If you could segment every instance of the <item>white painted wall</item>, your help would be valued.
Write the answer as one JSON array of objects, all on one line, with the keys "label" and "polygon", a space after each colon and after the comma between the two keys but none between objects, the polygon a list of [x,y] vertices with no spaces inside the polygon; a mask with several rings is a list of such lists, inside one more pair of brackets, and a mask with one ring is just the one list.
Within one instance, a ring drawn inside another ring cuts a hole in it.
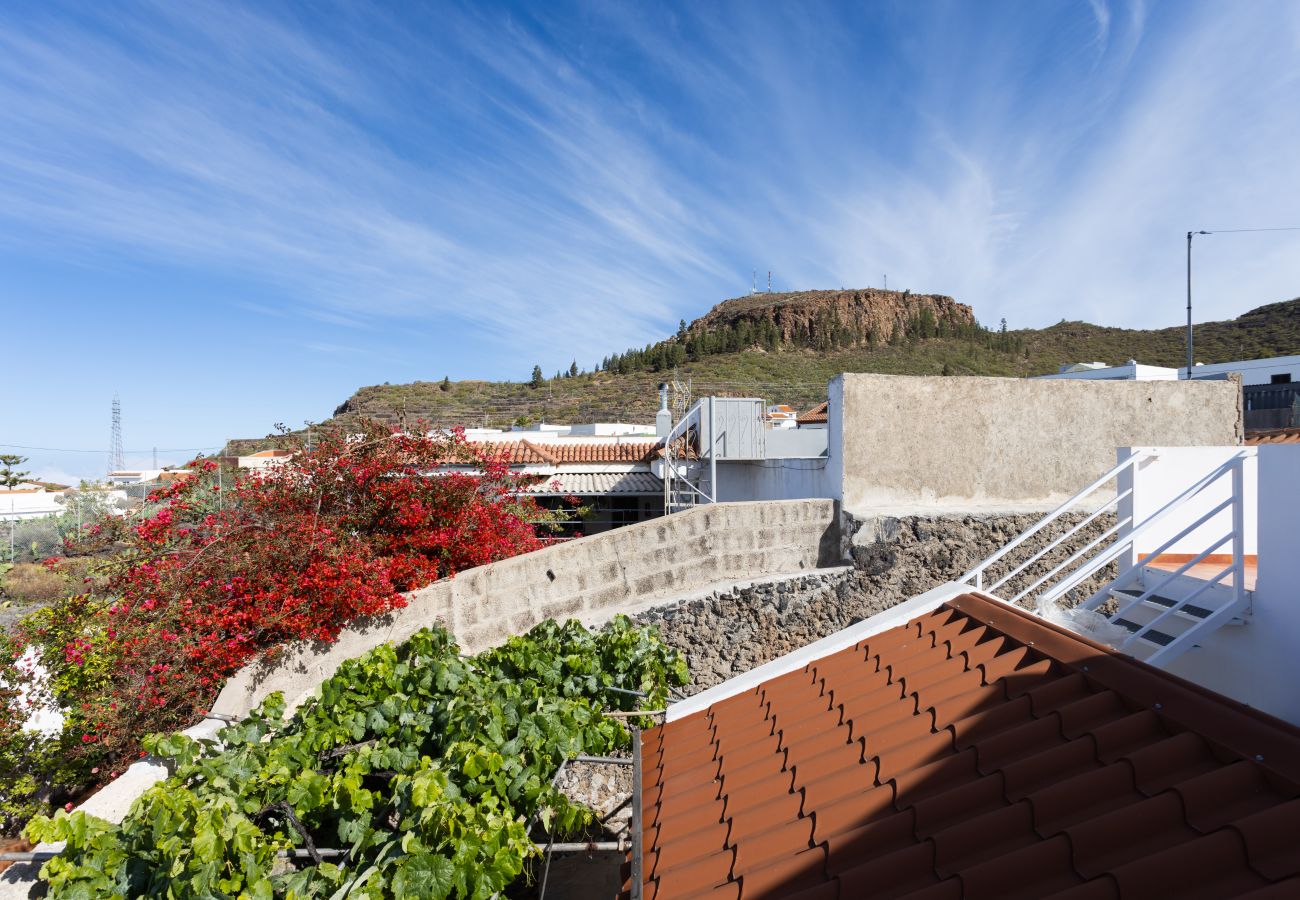
[{"label": "white painted wall", "polygon": [[[1193,368],[1194,378],[1202,378],[1233,373],[1240,373],[1243,385],[1270,384],[1273,374],[1290,374],[1292,382],[1300,382],[1300,354],[1266,359],[1244,360],[1213,364],[1198,365]],[[1180,379],[1186,377],[1186,366],[1178,370]]]},{"label": "white painted wall", "polygon": [[1271,445],[1258,447],[1258,577],[1250,620],[1245,626],[1221,628],[1202,642],[1201,648],[1190,651],[1172,662],[1169,671],[1295,724],[1300,724],[1300,445]]},{"label": "white painted wall", "polygon": [[[1118,512],[1121,520],[1131,517],[1132,522],[1141,524],[1202,477],[1233,460],[1240,460],[1244,485],[1244,553],[1251,556],[1257,552],[1257,513],[1258,477],[1255,447],[1223,446],[1219,447],[1150,447],[1118,448],[1117,462],[1127,458],[1132,452],[1145,451],[1156,455],[1121,474],[1117,489],[1121,494],[1133,487],[1132,495],[1120,501]],[[1199,494],[1172,512],[1138,539],[1127,561],[1129,566],[1136,563],[1137,556],[1154,550],[1233,494],[1231,473],[1225,472]],[[1199,554],[1218,538],[1232,531],[1232,512],[1230,508],[1222,511],[1165,551],[1172,554]],[[1232,544],[1227,544],[1215,551],[1216,555],[1232,554]],[[1126,536],[1132,528],[1131,524],[1120,532]]]},{"label": "white painted wall", "polygon": [[0,490],[0,521],[19,520],[44,517],[62,512],[64,508],[60,502],[63,494],[27,487],[14,490]]},{"label": "white painted wall", "polygon": [[836,491],[828,477],[828,459],[824,457],[811,458],[790,458],[753,461],[718,461],[718,502],[812,499],[817,498],[832,498]]}]

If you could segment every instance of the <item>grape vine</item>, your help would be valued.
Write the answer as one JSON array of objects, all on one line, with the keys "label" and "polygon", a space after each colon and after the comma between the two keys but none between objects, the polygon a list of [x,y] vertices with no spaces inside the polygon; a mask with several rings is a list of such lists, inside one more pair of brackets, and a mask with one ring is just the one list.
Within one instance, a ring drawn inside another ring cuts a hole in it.
[{"label": "grape vine", "polygon": [[[607,755],[631,745],[625,726],[603,711],[663,708],[669,687],[687,683],[685,661],[649,630],[620,617],[599,631],[549,621],[473,658],[463,658],[450,635],[440,627],[422,630],[401,646],[385,645],[347,663],[287,720],[283,698],[274,694],[242,721],[223,729],[217,741],[197,742],[183,735],[155,736],[145,742],[152,753],[170,762],[175,774],[141,796],[119,827],[76,811],[32,820],[26,834],[34,841],[66,841],[66,851],[42,868],[52,897],[282,898],[491,897],[518,879],[536,848],[526,824],[534,815],[554,832],[572,832],[592,824],[592,811],[570,802],[550,784],[562,760],[579,754]],[[644,699],[610,688],[644,692]]]}]

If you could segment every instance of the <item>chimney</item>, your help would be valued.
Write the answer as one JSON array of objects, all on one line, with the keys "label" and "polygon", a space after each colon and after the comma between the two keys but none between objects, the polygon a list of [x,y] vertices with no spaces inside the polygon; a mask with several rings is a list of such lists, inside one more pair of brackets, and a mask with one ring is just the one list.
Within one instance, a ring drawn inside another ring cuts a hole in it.
[{"label": "chimney", "polygon": [[668,383],[660,383],[659,388],[661,406],[656,416],[656,436],[664,438],[672,431],[672,415],[668,407]]}]

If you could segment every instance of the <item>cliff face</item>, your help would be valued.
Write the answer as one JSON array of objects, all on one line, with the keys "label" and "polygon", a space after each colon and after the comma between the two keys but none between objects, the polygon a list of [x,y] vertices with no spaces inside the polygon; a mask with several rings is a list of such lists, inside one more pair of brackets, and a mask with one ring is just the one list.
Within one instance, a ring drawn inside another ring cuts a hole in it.
[{"label": "cliff face", "polygon": [[774,323],[783,343],[797,343],[831,323],[862,339],[872,333],[881,341],[886,341],[896,332],[901,333],[927,311],[934,324],[973,326],[976,322],[972,308],[943,295],[918,294],[872,289],[820,290],[785,293],[755,294],[724,301],[692,323],[689,330],[695,333],[725,329],[746,322],[760,327],[765,320]]}]

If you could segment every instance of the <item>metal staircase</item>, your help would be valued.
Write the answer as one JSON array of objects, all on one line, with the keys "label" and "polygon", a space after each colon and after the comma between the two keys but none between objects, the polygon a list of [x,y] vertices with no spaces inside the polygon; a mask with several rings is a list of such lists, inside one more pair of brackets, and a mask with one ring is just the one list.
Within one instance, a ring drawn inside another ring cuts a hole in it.
[{"label": "metal staircase", "polygon": [[699,400],[685,413],[665,438],[663,456],[664,508],[669,515],[701,504],[717,502],[718,461],[760,461],[764,459],[766,445],[763,400],[756,398],[709,397]]},{"label": "metal staircase", "polygon": [[711,472],[706,472],[701,445],[704,428],[705,403],[702,399],[686,412],[665,438],[663,456],[664,509],[666,514],[687,510],[703,503],[715,503],[716,462],[711,462]]},{"label": "metal staircase", "polygon": [[[1253,597],[1245,584],[1244,465],[1255,449],[1243,448],[1229,459],[1193,481],[1147,516],[1135,516],[1133,501],[1138,467],[1158,458],[1158,451],[1137,451],[960,578],[961,582],[1031,608],[1036,612],[1158,667],[1195,648],[1208,633],[1227,625],[1241,625],[1249,621]],[[1067,515],[1087,507],[1086,500],[1114,481],[1115,495],[1034,553],[1026,553],[1032,538],[1053,533]],[[1150,563],[1175,547],[1185,551],[1189,541],[1200,549],[1174,568],[1168,563],[1158,567]],[[1115,523],[1102,529],[1104,515],[1115,510]],[[1139,554],[1138,549],[1158,540],[1157,548]],[[1216,571],[1213,567],[1226,557],[1231,560]],[[1100,534],[1087,540],[1089,526]],[[1231,524],[1222,532],[1225,515]]]}]

